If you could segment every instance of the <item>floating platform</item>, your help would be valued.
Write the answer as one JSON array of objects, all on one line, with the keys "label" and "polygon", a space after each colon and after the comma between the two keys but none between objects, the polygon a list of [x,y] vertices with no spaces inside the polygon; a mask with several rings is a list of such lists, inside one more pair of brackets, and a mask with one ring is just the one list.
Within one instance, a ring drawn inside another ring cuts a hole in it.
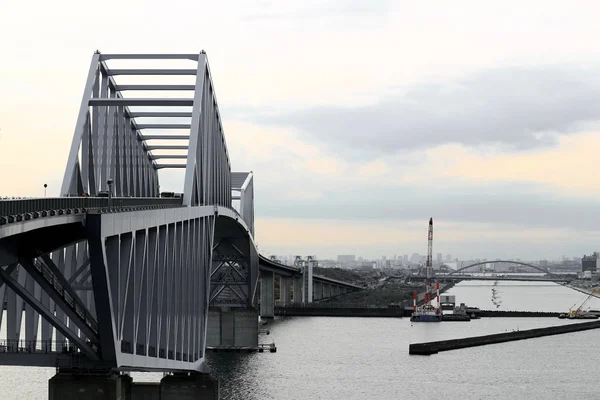
[{"label": "floating platform", "polygon": [[600,321],[583,323],[575,323],[564,325],[518,331],[459,339],[423,343],[409,344],[409,354],[420,355],[428,355],[435,354],[441,351],[445,351],[485,345],[540,337],[600,328]]},{"label": "floating platform", "polygon": [[205,350],[212,352],[224,352],[247,353],[252,353],[257,352],[262,353],[267,351],[271,353],[277,352],[277,348],[274,342],[269,344],[260,344],[256,347],[252,347],[220,346],[207,346]]}]

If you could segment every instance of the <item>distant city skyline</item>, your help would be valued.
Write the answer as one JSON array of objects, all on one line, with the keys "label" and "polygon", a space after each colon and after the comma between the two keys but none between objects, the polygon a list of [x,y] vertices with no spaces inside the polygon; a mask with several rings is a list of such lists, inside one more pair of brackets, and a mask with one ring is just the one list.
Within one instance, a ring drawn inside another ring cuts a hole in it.
[{"label": "distant city skyline", "polygon": [[[336,256],[329,257],[316,254],[270,254],[279,258],[283,258],[292,261],[299,255],[304,259],[308,256],[316,257],[317,260],[321,260],[334,261],[338,263],[356,263],[376,261],[389,261],[421,263],[426,260],[426,254],[416,253],[417,252],[408,254],[382,255],[374,257],[367,257],[361,254],[339,254]],[[572,261],[579,261],[584,255],[567,256],[563,255],[557,258],[548,258],[530,259],[519,257],[502,258],[498,257],[493,258],[485,257],[463,258],[455,257],[449,254],[437,253],[433,262],[439,264],[439,259],[437,255],[442,254],[443,258],[442,263],[453,263],[457,260],[460,261],[476,261],[476,260],[493,262],[498,260],[507,261],[551,262]],[[419,261],[411,260],[415,256],[419,256]],[[590,255],[594,254],[594,251],[587,254]]]},{"label": "distant city skyline", "polygon": [[[152,7],[140,0],[121,2],[107,0],[93,15],[104,22],[103,29],[88,29],[90,11],[80,4],[57,7],[54,2],[12,2],[2,9],[2,54],[0,66],[0,147],[7,150],[0,159],[0,196],[44,196],[43,184],[48,183],[48,196],[58,196],[91,54],[97,49],[106,53],[183,53],[207,51],[233,171],[254,171],[256,241],[263,251],[278,254],[317,254],[329,257],[353,252],[369,257],[426,251],[426,223],[433,216],[435,225],[434,252],[450,253],[460,259],[487,258],[558,259],[562,254],[581,255],[594,251],[600,238],[600,181],[596,176],[600,131],[600,55],[593,37],[600,37],[600,3],[552,2],[537,0],[516,4],[473,1],[436,3],[377,1],[307,1],[299,3],[260,1],[201,2],[183,1],[176,7]],[[181,192],[183,171],[159,171],[161,189]],[[120,15],[138,15],[143,8],[143,18],[129,18],[126,31],[109,12],[117,8]]]}]

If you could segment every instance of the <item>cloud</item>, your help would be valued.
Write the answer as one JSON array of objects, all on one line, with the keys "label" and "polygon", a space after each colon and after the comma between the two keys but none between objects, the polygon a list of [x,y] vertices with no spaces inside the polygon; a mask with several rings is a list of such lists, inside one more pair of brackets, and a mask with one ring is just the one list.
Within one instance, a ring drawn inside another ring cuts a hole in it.
[{"label": "cloud", "polygon": [[255,174],[256,214],[266,218],[283,218],[382,222],[390,219],[398,221],[425,220],[431,216],[447,222],[486,223],[496,226],[511,224],[524,228],[565,228],[595,231],[600,225],[599,203],[600,184],[596,182],[595,151],[600,145],[600,136],[593,131],[557,138],[557,148],[528,150],[513,154],[490,150],[483,151],[458,145],[442,146],[424,151],[416,150],[406,154],[384,155],[373,161],[345,160],[340,154],[308,141],[301,141],[299,135],[288,129],[274,126],[264,127],[237,121],[227,123],[230,155],[234,163],[234,170],[253,170]]},{"label": "cloud", "polygon": [[[378,258],[384,255],[421,253],[425,255],[427,248],[427,219],[419,220],[351,221],[340,219],[304,219],[259,217],[256,222],[258,243],[262,254],[294,255],[292,254],[316,255],[320,258],[334,258],[339,254],[354,254],[366,257]],[[434,251],[452,255],[461,259],[472,257],[493,258],[512,258],[516,254],[526,259],[536,259],[540,257],[559,258],[562,254],[590,252],[585,243],[581,241],[575,230],[564,228],[551,228],[523,227],[516,224],[507,224],[499,225],[477,222],[450,222],[439,219],[434,221]],[[598,237],[598,231],[594,237]]]},{"label": "cloud", "polygon": [[454,144],[477,147],[494,146],[506,150],[524,150],[555,145],[559,135],[574,133],[583,124],[600,120],[600,110],[593,105],[600,102],[600,81],[592,70],[566,66],[546,66],[548,67],[506,68],[485,70],[462,79],[441,83],[427,83],[401,88],[373,103],[360,106],[343,107],[326,105],[314,106],[288,111],[249,114],[246,110],[245,116],[257,123],[287,126],[298,131],[303,137],[313,139],[333,147],[381,153],[390,153]]}]

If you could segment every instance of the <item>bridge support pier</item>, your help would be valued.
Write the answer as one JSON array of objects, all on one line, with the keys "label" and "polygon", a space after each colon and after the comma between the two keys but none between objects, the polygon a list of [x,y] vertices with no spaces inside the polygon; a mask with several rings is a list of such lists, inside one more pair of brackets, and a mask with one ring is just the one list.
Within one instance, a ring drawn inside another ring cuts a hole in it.
[{"label": "bridge support pier", "polygon": [[208,320],[206,346],[214,348],[225,347],[243,347],[258,348],[258,310],[254,308],[226,308],[217,307],[210,308]]},{"label": "bridge support pier", "polygon": [[274,318],[274,272],[262,271],[260,273],[260,318]]},{"label": "bridge support pier", "polygon": [[323,296],[324,298],[328,298],[331,297],[331,290],[332,286],[328,284],[326,284],[325,286],[324,284]]},{"label": "bridge support pier", "polygon": [[290,281],[288,278],[284,277],[280,277],[279,279],[280,283],[280,301],[281,305],[286,305],[290,303]]},{"label": "bridge support pier", "polygon": [[[186,399],[211,400],[219,400],[220,396],[220,388],[219,381],[207,375],[197,374],[175,374],[165,376],[160,383],[160,400],[182,400]],[[139,399],[130,399],[137,400]]]},{"label": "bridge support pier", "polygon": [[319,282],[314,282],[313,285],[314,287],[313,298],[315,301],[320,300],[323,298],[322,294],[322,290],[323,284]]},{"label": "bridge support pier", "polygon": [[294,277],[293,280],[293,303],[302,303],[303,299],[302,290],[302,278],[300,277]]},{"label": "bridge support pier", "polygon": [[220,385],[218,380],[208,375],[195,373],[189,374],[182,373],[165,376],[160,382],[134,383],[129,375],[105,375],[101,374],[95,375],[84,375],[65,373],[58,373],[49,380],[49,400],[79,399],[94,400],[177,400],[185,399],[220,400]]},{"label": "bridge support pier", "polygon": [[132,378],[127,375],[81,375],[66,373],[57,373],[54,377],[49,380],[49,400],[77,399],[104,400],[131,399],[131,392]]}]

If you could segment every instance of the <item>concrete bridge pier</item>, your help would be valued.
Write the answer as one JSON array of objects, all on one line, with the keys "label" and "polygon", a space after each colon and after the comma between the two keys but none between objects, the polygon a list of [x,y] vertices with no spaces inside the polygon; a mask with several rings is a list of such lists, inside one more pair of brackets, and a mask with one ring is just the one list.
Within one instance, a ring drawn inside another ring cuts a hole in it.
[{"label": "concrete bridge pier", "polygon": [[274,296],[274,273],[269,271],[260,271],[260,318],[274,318],[274,305],[275,301]]},{"label": "concrete bridge pier", "polygon": [[323,298],[322,293],[323,284],[319,282],[314,282],[313,285],[314,286],[313,293],[313,298],[315,301],[320,300]]},{"label": "concrete bridge pier", "polygon": [[299,304],[298,303],[303,303],[302,284],[302,278],[300,277],[294,277],[293,280],[293,303]]},{"label": "concrete bridge pier", "polygon": [[280,301],[281,305],[286,305],[290,303],[290,281],[288,278],[284,277],[280,277],[279,279],[280,283]]},{"label": "concrete bridge pier", "polygon": [[78,399],[103,400],[131,399],[131,390],[132,378],[128,375],[92,375],[88,374],[84,375],[80,375],[67,373],[58,373],[49,380],[48,400]]},{"label": "concrete bridge pier", "polygon": [[258,310],[255,308],[236,308],[214,307],[209,309],[206,343],[206,347],[243,347],[258,348]]},{"label": "concrete bridge pier", "polygon": [[323,294],[324,298],[328,298],[331,297],[332,293],[331,295],[332,289],[332,285],[328,284],[325,284],[324,287]]},{"label": "concrete bridge pier", "polygon": [[303,294],[302,301],[304,304],[313,302],[313,284],[314,286],[313,279],[313,267],[312,263],[308,263],[303,267],[302,274],[302,288]]},{"label": "concrete bridge pier", "polygon": [[134,383],[129,375],[107,374],[76,374],[59,372],[49,380],[49,400],[79,399],[96,400],[169,400],[195,399],[220,400],[220,382],[216,379],[207,374],[191,373],[178,373],[165,376],[160,382]]}]

